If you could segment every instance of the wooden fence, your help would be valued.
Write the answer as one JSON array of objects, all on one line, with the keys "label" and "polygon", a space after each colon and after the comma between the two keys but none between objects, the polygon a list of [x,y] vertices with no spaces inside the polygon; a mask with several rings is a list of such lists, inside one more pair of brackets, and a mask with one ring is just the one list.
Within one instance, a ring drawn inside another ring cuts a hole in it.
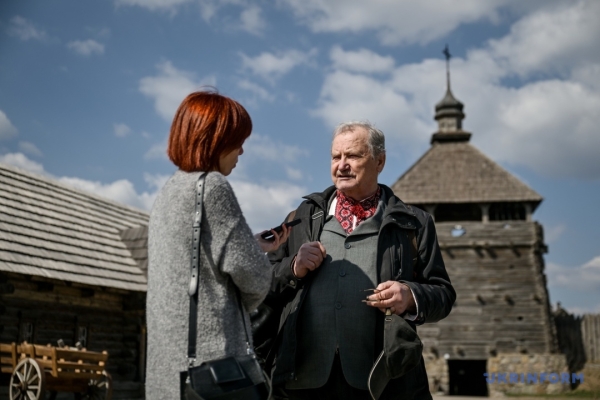
[{"label": "wooden fence", "polygon": [[600,314],[585,314],[581,322],[581,330],[583,345],[585,349],[585,355],[588,363],[596,364],[600,364]]}]

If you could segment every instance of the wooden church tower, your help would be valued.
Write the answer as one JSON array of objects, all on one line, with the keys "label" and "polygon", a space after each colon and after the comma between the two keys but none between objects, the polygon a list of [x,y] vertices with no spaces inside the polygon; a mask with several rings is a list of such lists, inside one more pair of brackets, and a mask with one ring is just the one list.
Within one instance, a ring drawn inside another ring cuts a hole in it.
[{"label": "wooden church tower", "polygon": [[[448,272],[457,293],[457,300],[449,317],[438,323],[419,327],[418,332],[424,343],[424,353],[432,392],[466,395],[484,395],[503,390],[502,385],[488,386],[483,374],[489,372],[516,372],[529,372],[540,365],[547,365],[547,370],[564,369],[564,356],[556,355],[557,344],[546,285],[543,255],[547,250],[543,240],[543,228],[531,216],[543,199],[540,195],[469,143],[472,134],[461,129],[464,117],[463,104],[454,97],[450,87],[450,77],[447,69],[447,87],[445,97],[434,107],[439,130],[432,135],[430,149],[393,184],[392,189],[405,202],[426,210],[434,216],[438,237]],[[451,56],[445,49],[447,63]]]}]

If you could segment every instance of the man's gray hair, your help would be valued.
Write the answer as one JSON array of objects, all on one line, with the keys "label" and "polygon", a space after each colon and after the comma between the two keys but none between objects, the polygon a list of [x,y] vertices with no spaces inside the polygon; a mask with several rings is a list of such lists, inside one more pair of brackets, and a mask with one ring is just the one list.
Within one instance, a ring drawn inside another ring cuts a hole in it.
[{"label": "man's gray hair", "polygon": [[363,128],[368,132],[369,136],[367,143],[372,157],[375,158],[382,154],[385,154],[385,137],[382,131],[378,129],[368,121],[350,121],[339,124],[335,129],[333,133],[333,138],[342,133],[355,130],[357,128]]}]

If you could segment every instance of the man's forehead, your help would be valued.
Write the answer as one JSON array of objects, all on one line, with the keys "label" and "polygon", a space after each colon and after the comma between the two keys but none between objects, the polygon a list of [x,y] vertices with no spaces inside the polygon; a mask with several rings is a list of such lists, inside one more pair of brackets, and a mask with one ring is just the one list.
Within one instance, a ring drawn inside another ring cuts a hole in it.
[{"label": "man's forehead", "polygon": [[332,144],[332,150],[335,148],[340,150],[345,149],[363,147],[367,146],[367,133],[364,129],[360,128],[356,128],[352,131],[346,131],[339,134],[334,137]]}]

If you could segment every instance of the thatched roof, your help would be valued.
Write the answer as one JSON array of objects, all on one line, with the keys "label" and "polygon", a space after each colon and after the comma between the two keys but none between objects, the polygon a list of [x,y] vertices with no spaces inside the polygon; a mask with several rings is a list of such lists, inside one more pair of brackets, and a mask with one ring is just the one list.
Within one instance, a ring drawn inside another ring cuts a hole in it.
[{"label": "thatched roof", "polygon": [[429,150],[392,185],[395,194],[409,204],[476,203],[509,202],[532,202],[535,208],[542,200],[541,196],[484,154],[466,141],[450,141],[448,142],[434,142]]},{"label": "thatched roof", "polygon": [[[79,283],[88,285],[137,291],[146,291],[147,280],[142,269],[145,258],[143,254],[132,254],[128,247],[128,243],[122,239],[122,232],[130,229],[147,225],[149,217],[147,213],[64,185],[46,177],[36,175],[5,165],[0,165],[0,249],[0,271],[4,271]],[[129,248],[136,245],[129,242]]]}]

